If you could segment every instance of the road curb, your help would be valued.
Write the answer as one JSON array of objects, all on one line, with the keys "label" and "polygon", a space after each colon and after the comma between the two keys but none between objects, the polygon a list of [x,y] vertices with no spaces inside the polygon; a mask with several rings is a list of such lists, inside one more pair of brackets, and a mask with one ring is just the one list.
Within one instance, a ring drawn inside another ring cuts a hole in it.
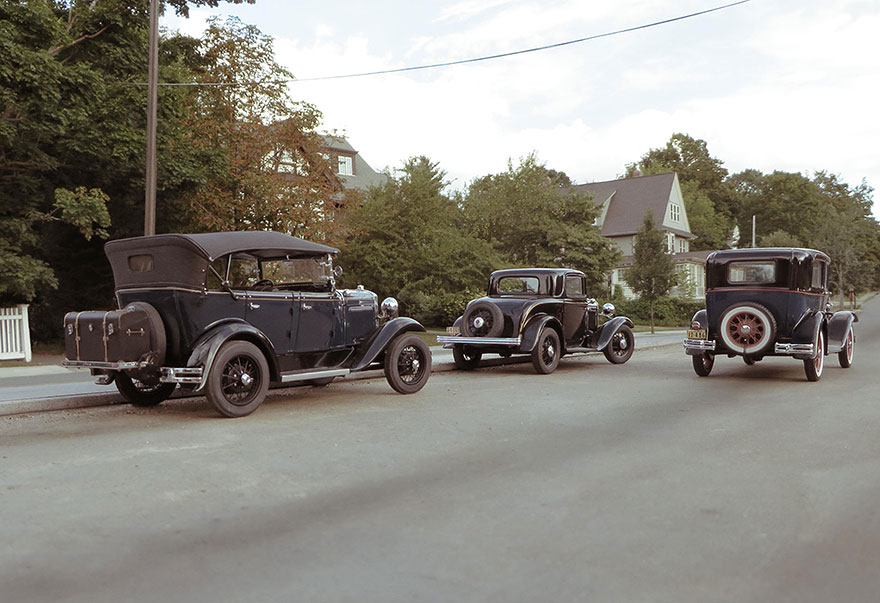
[{"label": "road curb", "polygon": [[[0,417],[63,410],[115,405],[124,403],[122,397],[115,391],[115,387],[111,386],[106,393],[83,394],[68,396],[34,397],[16,400],[0,401]],[[653,335],[645,333],[636,334],[636,350],[641,350],[674,345],[679,343],[666,341],[669,336],[678,336],[678,331],[657,333]],[[432,372],[436,373],[456,370],[450,351],[438,347],[430,347],[435,359],[432,365]],[[3,369],[7,376],[37,376],[41,374],[56,373],[69,370],[49,365],[45,366],[24,367],[13,369]],[[529,356],[521,356],[508,359],[496,358],[487,358],[482,361],[481,366],[489,367],[522,362],[529,362]],[[383,373],[380,369],[349,374],[338,382],[357,380],[382,378]],[[182,396],[175,396],[175,398],[198,397],[202,394]],[[272,390],[294,389],[288,386]],[[585,355],[596,355],[602,352],[592,352]],[[684,331],[680,331],[683,338]],[[16,370],[14,374],[9,371]],[[438,360],[438,354],[442,359]]]}]

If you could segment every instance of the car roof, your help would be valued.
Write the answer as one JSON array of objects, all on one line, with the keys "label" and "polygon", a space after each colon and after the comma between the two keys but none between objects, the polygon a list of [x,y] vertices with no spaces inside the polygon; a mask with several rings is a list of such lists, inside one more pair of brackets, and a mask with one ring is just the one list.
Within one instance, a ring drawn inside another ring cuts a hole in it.
[{"label": "car roof", "polygon": [[291,256],[317,256],[338,253],[339,249],[273,231],[235,231],[231,232],[203,233],[188,234],[173,233],[114,240],[106,243],[105,248],[108,256],[114,252],[151,247],[158,247],[170,245],[187,247],[211,261],[222,256],[232,253],[245,253],[261,259],[281,258]]},{"label": "car roof", "polygon": [[513,268],[494,271],[491,275],[492,278],[500,278],[506,276],[521,276],[525,275],[542,276],[556,276],[568,274],[584,275],[581,271],[564,268]]},{"label": "car roof", "polygon": [[819,250],[804,248],[775,248],[752,248],[721,250],[711,253],[707,259],[707,263],[725,263],[731,261],[766,260],[790,260],[797,259],[802,260],[808,258],[819,259],[830,262],[829,256]]}]

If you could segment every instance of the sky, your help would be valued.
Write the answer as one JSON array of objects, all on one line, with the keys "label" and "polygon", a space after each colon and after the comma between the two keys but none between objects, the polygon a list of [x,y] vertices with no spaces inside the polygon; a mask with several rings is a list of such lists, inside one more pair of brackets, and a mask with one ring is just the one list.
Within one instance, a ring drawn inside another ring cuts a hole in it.
[{"label": "sky", "polygon": [[[745,4],[659,26],[534,53],[457,66],[377,76],[290,83],[291,97],[314,104],[323,114],[323,130],[341,132],[375,170],[398,169],[408,157],[424,155],[439,163],[453,189],[464,189],[474,178],[503,171],[533,151],[548,168],[564,171],[576,184],[616,179],[650,149],[663,147],[673,134],[681,132],[706,141],[709,152],[733,174],[746,169],[811,173],[821,169],[838,175],[846,183],[880,188],[880,0],[751,0]],[[448,1],[376,0],[369,2],[310,0],[259,0],[253,5],[222,4],[216,8],[191,8],[188,20],[169,13],[161,18],[161,27],[200,37],[209,17],[234,15],[275,39],[276,60],[300,79],[393,69],[486,56],[572,40],[661,21],[727,4],[734,0],[470,0]],[[875,193],[874,214],[880,217],[880,193]]]}]

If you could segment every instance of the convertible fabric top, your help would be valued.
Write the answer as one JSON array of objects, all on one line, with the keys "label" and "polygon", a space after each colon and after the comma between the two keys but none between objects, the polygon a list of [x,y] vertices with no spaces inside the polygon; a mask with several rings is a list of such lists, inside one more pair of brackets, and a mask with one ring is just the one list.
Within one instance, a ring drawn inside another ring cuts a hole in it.
[{"label": "convertible fabric top", "polygon": [[187,234],[163,234],[114,240],[105,244],[105,252],[112,266],[116,288],[171,286],[200,287],[204,285],[208,264],[220,257],[230,254],[246,254],[262,260],[290,257],[313,257],[339,253],[337,249],[273,231],[239,231],[230,232]]},{"label": "convertible fabric top", "polygon": [[227,254],[244,252],[262,259],[302,256],[315,256],[338,253],[338,249],[274,231],[234,231],[228,232],[188,234],[163,234],[146,237],[136,237],[111,241],[104,246],[107,253],[132,248],[154,247],[168,244],[189,246],[206,257],[210,261]]}]

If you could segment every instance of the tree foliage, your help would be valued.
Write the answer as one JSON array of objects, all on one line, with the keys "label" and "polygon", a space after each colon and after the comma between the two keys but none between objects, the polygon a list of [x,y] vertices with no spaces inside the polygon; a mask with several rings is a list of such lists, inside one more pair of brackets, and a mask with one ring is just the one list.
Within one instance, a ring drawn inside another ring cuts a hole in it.
[{"label": "tree foliage", "polygon": [[532,153],[515,166],[510,161],[506,172],[482,177],[472,182],[463,201],[465,218],[469,228],[476,236],[491,243],[510,266],[547,266],[570,267],[582,270],[593,288],[604,286],[607,273],[621,255],[607,238],[602,237],[594,223],[601,210],[588,195],[571,192],[554,183],[569,182],[568,178],[540,164]]},{"label": "tree foliage", "polygon": [[466,232],[463,228],[461,211],[457,203],[443,192],[447,185],[444,172],[425,156],[408,159],[397,177],[390,178],[384,185],[370,190],[364,202],[351,215],[351,228],[354,233],[343,246],[340,260],[346,271],[342,278],[349,287],[362,283],[381,294],[397,297],[408,313],[431,324],[440,324],[455,318],[469,301],[483,290],[489,272],[497,267],[500,261],[491,246]]},{"label": "tree foliage", "polygon": [[625,271],[624,279],[638,296],[649,303],[651,332],[654,333],[654,305],[656,301],[666,295],[677,283],[677,277],[673,260],[667,249],[665,238],[662,232],[656,228],[652,212],[648,211],[645,216],[643,223],[637,234],[634,246],[633,265]]}]

